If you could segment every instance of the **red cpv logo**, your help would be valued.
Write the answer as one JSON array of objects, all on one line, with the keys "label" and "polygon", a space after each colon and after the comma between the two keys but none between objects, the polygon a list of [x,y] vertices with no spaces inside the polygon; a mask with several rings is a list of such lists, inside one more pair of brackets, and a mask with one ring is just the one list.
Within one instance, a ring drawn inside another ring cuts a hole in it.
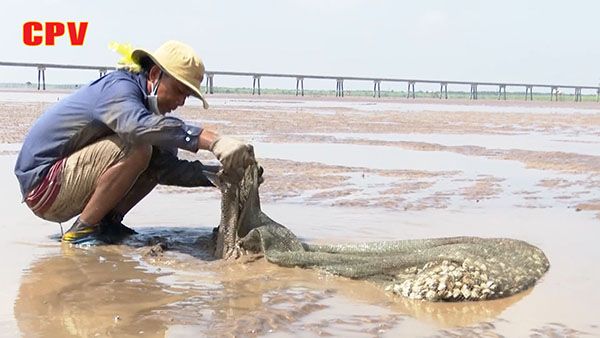
[{"label": "red cpv logo", "polygon": [[67,30],[71,46],[82,46],[84,42],[86,32],[88,26],[88,22],[68,22],[64,23],[60,22],[44,22],[30,21],[23,24],[23,41],[25,45],[32,46],[38,46],[43,44],[47,46],[54,46],[56,38],[58,38],[64,35]]}]

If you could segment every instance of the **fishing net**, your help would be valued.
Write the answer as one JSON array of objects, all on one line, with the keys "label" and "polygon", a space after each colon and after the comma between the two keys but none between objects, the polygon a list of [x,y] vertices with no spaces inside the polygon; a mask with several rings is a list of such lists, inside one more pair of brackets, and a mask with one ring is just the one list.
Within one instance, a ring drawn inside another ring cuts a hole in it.
[{"label": "fishing net", "polygon": [[222,215],[217,235],[216,256],[223,258],[235,258],[248,252],[262,253],[269,262],[286,267],[297,267],[317,269],[329,273],[355,279],[368,280],[379,284],[390,292],[409,298],[436,301],[484,300],[510,296],[531,287],[549,269],[549,261],[540,249],[523,241],[505,238],[458,237],[342,244],[316,245],[302,242],[287,228],[271,219],[261,211],[258,190],[262,177],[262,168],[253,164],[246,169],[244,177],[238,182],[233,182],[223,175],[213,180],[222,190]]}]

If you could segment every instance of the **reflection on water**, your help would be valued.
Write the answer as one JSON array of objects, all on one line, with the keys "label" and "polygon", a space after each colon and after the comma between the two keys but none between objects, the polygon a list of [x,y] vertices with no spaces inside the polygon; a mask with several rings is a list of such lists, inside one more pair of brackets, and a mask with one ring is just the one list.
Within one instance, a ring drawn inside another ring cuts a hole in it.
[{"label": "reflection on water", "polygon": [[[510,113],[522,113],[527,114],[540,113],[563,114],[594,114],[599,112],[598,108],[580,107],[534,106],[497,104],[493,102],[479,103],[475,102],[463,103],[448,103],[444,102],[426,103],[417,101],[389,100],[375,100],[367,98],[356,98],[350,101],[340,100],[316,100],[312,99],[292,100],[285,98],[278,98],[262,99],[254,97],[244,98],[210,97],[212,107],[223,108],[245,108],[249,110],[263,111],[266,109],[290,111],[297,111],[301,109],[318,113],[330,110],[340,109],[363,112],[384,112],[388,111],[399,112],[424,112],[428,111],[459,112],[475,112]],[[202,104],[198,99],[189,103],[196,106]]]},{"label": "reflection on water", "polygon": [[[582,186],[590,182],[588,174],[572,174],[555,171],[527,168],[524,163],[516,160],[505,160],[479,156],[472,156],[446,151],[423,151],[378,145],[369,145],[334,143],[272,143],[254,142],[258,158],[279,159],[306,163],[311,166],[316,162],[324,165],[379,170],[411,170],[437,174],[437,176],[429,178],[420,178],[419,183],[426,183],[417,189],[401,189],[401,198],[394,196],[397,201],[392,204],[407,208],[424,203],[429,206],[439,203],[445,207],[452,205],[462,208],[473,204],[471,200],[482,199],[483,193],[492,189],[475,192],[476,198],[465,198],[461,193],[474,188],[474,182],[488,178],[498,190],[486,197],[495,199],[489,202],[496,206],[504,206],[511,207],[515,205],[543,207],[562,205],[578,199],[585,201],[594,198],[595,192],[588,187]],[[353,179],[348,180],[343,188],[359,188],[349,195],[348,199],[366,198],[375,201],[385,195],[388,188],[402,181],[397,177],[378,177],[374,175],[365,176],[355,175]],[[558,188],[552,186],[544,187],[545,181],[562,180],[569,183]],[[427,201],[428,196],[445,200],[441,202]],[[330,199],[331,203],[343,202],[344,196],[340,198]],[[415,182],[413,177],[403,183]],[[535,197],[535,205],[531,200]]]},{"label": "reflection on water", "polygon": [[375,145],[336,144],[326,143],[269,143],[255,142],[254,146],[258,157],[291,160],[302,162],[317,162],[329,165],[338,165],[350,167],[359,167],[375,169],[395,169],[428,171],[432,172],[449,171],[460,171],[472,176],[484,173],[499,176],[508,173],[515,176],[525,170],[522,163],[515,161],[488,159],[444,151],[434,152],[422,151]]},{"label": "reflection on water", "polygon": [[34,262],[24,275],[15,304],[14,312],[21,332],[26,336],[77,336],[116,335],[120,333],[136,333],[143,331],[159,335],[165,331],[164,320],[153,318],[152,311],[184,298],[186,294],[166,292],[165,286],[156,282],[158,275],[146,273],[137,268],[137,263],[122,256],[119,252],[108,247],[85,250],[63,246],[60,254],[42,258]]},{"label": "reflection on water", "polygon": [[310,135],[334,137],[341,140],[354,140],[358,139],[382,141],[402,142],[419,142],[439,144],[446,146],[464,146],[469,145],[483,147],[490,149],[521,149],[535,151],[541,151],[552,152],[557,151],[596,156],[600,156],[600,150],[598,146],[600,141],[596,135],[573,133],[564,133],[554,132],[550,134],[530,132],[525,133],[497,134],[459,134],[437,133],[385,134],[353,133],[332,133],[324,134],[314,133],[302,135]]},{"label": "reflection on water", "polygon": [[[388,295],[378,287],[366,282],[346,279],[298,268],[281,268],[262,260],[244,263],[212,260],[205,239],[211,235],[211,229],[159,228],[148,228],[122,245],[80,248],[62,244],[59,253],[35,260],[24,274],[19,290],[14,311],[21,332],[26,336],[57,336],[134,335],[157,336],[172,335],[215,336],[263,335],[276,332],[291,336],[298,332],[306,332],[310,335],[359,336],[367,332],[373,335],[401,329],[402,324],[414,318],[444,326],[467,325],[494,319],[505,309],[525,295],[489,302],[474,302],[450,304],[439,304],[408,300]],[[150,245],[156,242],[168,243],[165,254],[149,255]]]}]

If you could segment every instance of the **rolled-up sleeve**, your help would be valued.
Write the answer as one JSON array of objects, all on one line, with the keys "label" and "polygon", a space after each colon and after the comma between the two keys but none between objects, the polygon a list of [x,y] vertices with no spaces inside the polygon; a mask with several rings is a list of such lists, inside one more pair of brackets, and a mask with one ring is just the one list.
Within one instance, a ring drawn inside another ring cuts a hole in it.
[{"label": "rolled-up sleeve", "polygon": [[189,125],[175,117],[169,117],[155,114],[149,111],[143,104],[144,96],[139,87],[134,81],[121,80],[107,83],[103,90],[105,95],[101,95],[97,103],[94,117],[104,123],[125,141],[131,144],[150,144],[155,146],[184,149],[193,152],[197,152],[199,148],[199,136],[202,131],[201,127]]}]

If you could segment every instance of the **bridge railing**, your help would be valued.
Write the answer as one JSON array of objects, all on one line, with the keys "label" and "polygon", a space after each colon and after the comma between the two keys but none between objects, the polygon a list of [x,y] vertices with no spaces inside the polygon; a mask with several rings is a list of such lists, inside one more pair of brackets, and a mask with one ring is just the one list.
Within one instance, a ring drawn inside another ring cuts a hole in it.
[{"label": "bridge railing", "polygon": [[[381,83],[407,83],[407,98],[415,98],[415,84],[439,84],[440,88],[438,98],[448,99],[448,85],[465,85],[470,87],[470,99],[478,100],[479,86],[497,86],[498,99],[507,100],[506,87],[525,88],[524,100],[533,100],[533,88],[545,88],[549,89],[550,100],[558,100],[562,90],[573,90],[575,102],[582,101],[582,90],[594,90],[596,94],[596,102],[600,101],[600,86],[587,86],[560,84],[520,83],[486,82],[443,80],[396,78],[337,76],[333,76],[302,74],[267,73],[220,71],[206,71],[205,78],[206,93],[214,94],[214,76],[221,76],[250,77],[253,79],[252,94],[261,95],[261,78],[267,77],[274,78],[290,78],[296,80],[296,95],[304,96],[304,79],[335,80],[336,84],[335,94],[339,97],[344,97],[344,81],[364,81],[373,83],[373,97],[381,97]],[[84,70],[97,70],[100,77],[117,68],[113,66],[101,66],[37,63],[4,62],[0,61],[0,66],[13,67],[27,67],[36,68],[38,72],[37,90],[46,90],[45,70],[49,68]]]}]

